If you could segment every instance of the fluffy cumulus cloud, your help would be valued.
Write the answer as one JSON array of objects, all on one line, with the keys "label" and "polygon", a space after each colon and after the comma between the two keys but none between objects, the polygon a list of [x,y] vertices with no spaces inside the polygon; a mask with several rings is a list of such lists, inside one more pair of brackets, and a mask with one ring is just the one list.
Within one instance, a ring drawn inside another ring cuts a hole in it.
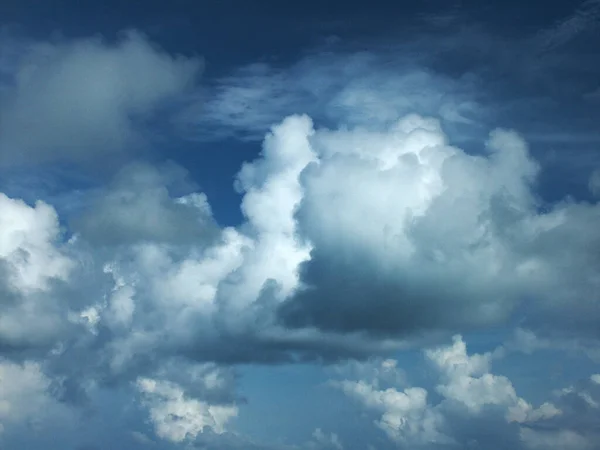
[{"label": "fluffy cumulus cloud", "polygon": [[28,205],[17,199],[11,199],[0,193],[0,203],[3,212],[0,221],[0,254],[2,285],[2,314],[0,318],[0,346],[6,349],[27,347],[31,345],[45,345],[53,338],[62,332],[66,324],[64,316],[61,311],[61,305],[65,306],[56,292],[56,285],[68,282],[75,263],[62,248],[57,212],[49,205],[39,201],[36,205]]},{"label": "fluffy cumulus cloud", "polygon": [[237,415],[237,407],[231,406],[212,405],[202,401],[185,398],[185,393],[178,385],[167,382],[146,378],[140,378],[137,383],[139,390],[144,394],[146,402],[150,410],[151,419],[155,427],[158,436],[178,443],[188,438],[194,438],[207,427],[218,433],[222,433],[228,420]]},{"label": "fluffy cumulus cloud", "polygon": [[528,153],[526,143],[515,133],[503,130],[493,131],[482,155],[471,155],[450,145],[438,121],[412,115],[401,119],[385,133],[362,130],[319,131],[310,139],[319,160],[307,166],[301,177],[304,193],[296,214],[300,238],[313,246],[310,259],[301,266],[303,287],[280,309],[281,317],[291,326],[315,326],[324,330],[344,332],[355,331],[405,335],[425,329],[449,329],[466,326],[484,326],[505,321],[518,306],[554,316],[563,328],[573,327],[595,333],[590,317],[597,309],[597,262],[592,249],[598,237],[594,227],[600,210],[596,204],[566,201],[548,209],[535,196],[534,186],[539,167]]},{"label": "fluffy cumulus cloud", "polygon": [[451,345],[427,349],[423,355],[439,379],[431,390],[405,383],[391,382],[377,375],[383,371],[397,370],[390,361],[386,361],[374,372],[376,376],[371,378],[334,380],[333,385],[373,415],[375,425],[401,448],[515,448],[526,449],[549,448],[571,448],[586,449],[597,448],[597,422],[599,415],[597,374],[579,384],[555,391],[551,399],[536,407],[518,395],[512,383],[507,377],[491,372],[492,353],[468,354],[466,345],[461,336],[455,336]]},{"label": "fluffy cumulus cloud", "polygon": [[[462,98],[430,100],[372,98],[364,87],[378,80],[361,79],[322,108],[327,113],[315,119],[299,115],[258,117],[274,124],[264,139],[260,156],[242,165],[235,180],[244,220],[236,226],[221,227],[212,212],[211,200],[178,164],[128,161],[107,184],[82,192],[77,205],[63,214],[58,206],[0,195],[0,424],[7,436],[36,421],[69,422],[69,414],[109,415],[103,426],[111,426],[116,403],[143,422],[126,422],[131,445],[167,448],[265,448],[235,430],[247,402],[237,383],[244,364],[336,362],[427,345],[423,356],[434,384],[413,383],[408,369],[395,357],[368,363],[347,362],[342,371],[354,374],[333,384],[360,405],[393,447],[422,448],[595,448],[599,403],[598,374],[556,392],[545,402],[528,401],[507,376],[492,372],[492,362],[509,354],[547,349],[580,350],[592,358],[598,355],[600,205],[568,198],[550,205],[539,199],[536,183],[543,172],[523,137],[511,130],[493,129],[475,151],[463,149],[446,133],[447,124],[477,127],[465,114],[473,109]],[[98,40],[26,45],[21,53],[0,55],[9,77],[0,94],[0,154],[5,162],[66,159],[73,163],[90,154],[128,150],[145,140],[148,122],[194,83],[200,65],[196,59],[170,56],[132,32],[113,45]],[[455,334],[514,326],[522,328],[497,351],[469,354],[464,340],[457,335],[449,346],[430,345]],[[205,111],[209,120],[234,117],[245,128],[261,129],[246,122],[243,100],[256,92],[222,90]],[[342,432],[317,423],[300,444],[273,444],[272,449],[353,449]],[[415,91],[432,80],[424,73],[397,81]],[[398,113],[412,107],[435,116]],[[597,176],[591,176],[590,191],[597,193]],[[356,59],[360,72],[370,59]],[[90,442],[80,429],[77,442]],[[373,127],[372,115],[383,115]]]}]

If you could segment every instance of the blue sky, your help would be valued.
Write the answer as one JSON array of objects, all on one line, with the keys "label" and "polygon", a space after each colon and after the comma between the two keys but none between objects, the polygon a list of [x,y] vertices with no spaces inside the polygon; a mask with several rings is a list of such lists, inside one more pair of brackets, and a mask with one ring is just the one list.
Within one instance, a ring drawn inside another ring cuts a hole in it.
[{"label": "blue sky", "polygon": [[415,449],[600,449],[600,259],[600,131],[600,4],[597,0],[537,2],[356,2],[192,1],[98,2],[5,0],[0,6],[0,447],[4,449],[248,449],[294,450]]}]

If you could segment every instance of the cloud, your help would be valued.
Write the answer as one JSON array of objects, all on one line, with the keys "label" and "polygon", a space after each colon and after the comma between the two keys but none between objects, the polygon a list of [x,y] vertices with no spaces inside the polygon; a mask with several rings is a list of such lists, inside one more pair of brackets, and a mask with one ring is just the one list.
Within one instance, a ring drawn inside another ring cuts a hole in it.
[{"label": "cloud", "polygon": [[600,349],[598,341],[593,338],[583,338],[576,336],[567,337],[565,336],[552,336],[552,333],[540,334],[537,335],[530,330],[517,328],[514,332],[512,337],[502,346],[497,349],[497,353],[499,356],[509,352],[519,352],[530,355],[539,350],[546,350],[569,353],[582,354],[586,355],[589,359],[595,362],[600,362]]},{"label": "cloud", "polygon": [[132,244],[136,242],[150,241],[176,243],[186,243],[192,241],[209,241],[217,235],[218,231],[206,195],[198,193],[171,199],[169,189],[177,188],[176,184],[184,184],[187,175],[182,168],[173,164],[158,168],[139,163],[129,165],[120,170],[106,192],[99,194],[97,200],[90,205],[86,212],[78,217],[71,228],[84,239],[94,245]]},{"label": "cloud", "polygon": [[[450,126],[502,123],[506,126],[522,126],[542,137],[557,131],[549,125],[558,117],[563,117],[563,132],[576,140],[583,129],[571,125],[584,123],[582,97],[597,88],[598,67],[591,63],[586,55],[597,50],[596,40],[587,39],[578,47],[564,46],[578,36],[595,33],[598,15],[598,1],[587,1],[558,23],[541,30],[512,29],[510,33],[494,30],[469,15],[468,9],[455,8],[450,14],[423,14],[416,26],[396,31],[394,39],[373,39],[367,47],[351,40],[312,48],[290,63],[254,63],[246,65],[208,83],[198,105],[193,105],[179,117],[178,123],[198,140],[232,136],[259,140],[272,124],[287,115],[304,113],[332,125],[369,125],[375,127],[388,124],[401,115],[416,113],[443,119]],[[563,110],[568,107],[573,114],[569,120],[564,120]],[[446,19],[446,23],[435,23],[436,18]]]},{"label": "cloud", "polygon": [[440,435],[437,429],[441,418],[427,408],[427,391],[420,388],[408,388],[401,392],[394,389],[387,389],[383,392],[361,382],[346,381],[341,383],[341,388],[344,393],[360,401],[368,408],[376,410],[381,414],[381,418],[376,423],[390,438],[402,444],[418,446],[428,444],[443,444],[447,442],[447,438]]},{"label": "cloud", "polygon": [[343,450],[343,446],[339,438],[335,433],[327,434],[323,432],[320,428],[316,428],[313,434],[314,441],[309,443],[308,448],[323,449],[328,449]]},{"label": "cloud", "polygon": [[399,116],[417,111],[422,114],[439,116],[451,124],[473,124],[474,115],[482,117],[472,79],[457,80],[428,69],[413,58],[402,56],[402,52],[395,53],[393,65],[388,54],[363,52],[334,53],[318,51],[288,67],[281,68],[262,63],[245,66],[225,77],[214,81],[207,87],[200,104],[191,105],[178,116],[176,123],[190,139],[207,140],[231,136],[243,139],[258,140],[276,123],[287,115],[305,113],[320,121],[335,124],[380,126],[390,124]]},{"label": "cloud", "polygon": [[[501,127],[481,136],[506,103],[484,109],[485,96],[478,93],[481,70],[433,69],[434,61],[408,54],[386,68],[382,64],[390,54],[350,53],[313,55],[286,69],[254,64],[218,81],[198,110],[196,104],[174,121],[197,139],[238,136],[255,140],[267,131],[259,157],[243,165],[235,180],[245,221],[234,227],[219,227],[208,198],[177,164],[133,163],[123,167],[108,185],[83,191],[65,212],[44,202],[28,202],[0,194],[0,350],[3,355],[0,374],[11,383],[0,394],[0,420],[27,422],[35,415],[30,408],[106,415],[117,422],[117,410],[127,404],[135,424],[120,432],[137,447],[266,448],[235,432],[236,416],[244,414],[244,398],[238,390],[238,368],[244,364],[327,362],[384,355],[365,364],[350,361],[344,369],[353,374],[336,385],[363,406],[393,445],[422,449],[438,445],[477,448],[491,440],[511,448],[534,448],[554,443],[586,449],[597,437],[592,427],[597,419],[597,374],[536,407],[519,395],[510,378],[492,372],[492,361],[514,350],[597,350],[599,313],[598,202],[567,198],[554,204],[544,203],[537,185],[545,170],[520,134]],[[105,159],[147,143],[152,118],[192,89],[200,67],[197,58],[172,57],[149,44],[141,35],[130,33],[113,45],[97,40],[26,45],[23,52],[0,50],[10,81],[0,92],[0,151],[5,163],[29,161],[78,160],[94,155]],[[437,342],[453,333],[512,326],[517,322],[524,329],[496,353],[468,354],[465,342],[457,336],[451,345],[430,348],[423,354],[436,378],[434,386],[412,385],[399,360],[387,358],[391,352]],[[341,449],[346,436],[317,428],[300,447],[284,444],[270,448]],[[475,40],[469,53],[490,50]],[[140,425],[140,414],[150,420],[150,428]],[[531,44],[514,59],[527,57]],[[597,193],[593,174],[588,188]],[[462,38],[448,44],[451,51]],[[288,115],[301,110],[310,115]]]},{"label": "cloud", "polygon": [[69,260],[58,251],[53,245],[59,236],[58,216],[52,207],[39,201],[33,208],[21,201],[15,200],[2,195],[0,201],[4,212],[1,227],[3,236],[0,256],[5,264],[8,280],[13,290],[26,293],[34,291],[47,289],[50,279],[66,279],[72,265]]},{"label": "cloud", "polygon": [[545,417],[536,425],[521,430],[521,437],[527,448],[535,449],[544,448],[562,448],[566,447],[585,450],[596,448],[599,437],[597,424],[600,420],[600,391],[597,381],[598,376],[594,374],[587,379],[582,380],[574,386],[570,386],[559,390],[554,393],[554,402],[560,410],[561,414],[549,417]]},{"label": "cloud", "polygon": [[426,389],[398,383],[383,387],[378,385],[380,381],[355,380],[347,379],[334,381],[332,385],[338,388],[375,416],[375,425],[402,448],[517,448],[521,449],[550,448],[559,448],[568,443],[579,449],[593,448],[597,438],[595,430],[598,416],[597,387],[593,376],[576,387],[564,389],[554,394],[552,401],[545,402],[536,408],[518,395],[509,378],[491,373],[491,353],[468,355],[465,343],[460,336],[455,336],[451,345],[431,348],[424,351],[424,356],[439,377],[435,390],[439,396],[439,400]]},{"label": "cloud", "polygon": [[236,406],[213,405],[194,399],[186,398],[185,393],[180,387],[173,383],[146,378],[140,378],[137,382],[138,389],[143,393],[147,405],[150,411],[150,416],[158,436],[176,442],[181,442],[187,439],[193,440],[198,434],[203,432],[205,427],[213,429],[216,433],[222,433],[227,422],[237,415],[238,410]]},{"label": "cloud", "polygon": [[52,207],[42,202],[32,206],[18,200],[12,199],[0,193],[0,206],[3,212],[0,222],[0,248],[1,286],[0,347],[7,349],[26,347],[33,345],[44,345],[61,333],[66,325],[65,317],[60,312],[61,299],[55,295],[53,287],[57,284],[68,282],[75,264],[60,243],[61,235],[57,214]]},{"label": "cloud", "polygon": [[[556,188],[557,179],[582,186],[581,175],[589,171],[588,164],[599,165],[596,149],[598,137],[592,118],[598,115],[598,104],[591,101],[598,86],[599,67],[588,56],[598,52],[598,40],[584,38],[594,33],[598,2],[587,2],[572,15],[574,27],[560,31],[560,22],[542,31],[519,27],[503,32],[481,23],[474,14],[469,16],[470,8],[453,8],[453,12],[425,14],[415,26],[394,30],[394,39],[374,39],[368,45],[347,41],[315,47],[291,62],[253,63],[206,82],[202,94],[173,120],[187,138],[204,142],[230,138],[259,141],[273,124],[292,114],[307,114],[318,123],[334,128],[359,126],[376,130],[386,129],[400,117],[412,113],[439,118],[448,135],[471,151],[478,151],[477,142],[484,138],[487,130],[498,126],[516,129],[527,138],[537,159],[561,175],[544,174],[542,195]],[[446,23],[435,23],[436,18],[446,19]],[[554,126],[556,122],[561,124],[560,131]]]},{"label": "cloud", "polygon": [[[410,114],[381,132],[361,128],[317,129],[307,116],[290,116],[268,134],[260,158],[243,166],[236,181],[246,222],[239,227],[217,228],[206,197],[187,181],[186,172],[172,165],[158,170],[143,164],[126,166],[106,189],[95,192],[87,207],[71,220],[73,236],[68,242],[47,243],[57,236],[55,212],[48,207],[38,207],[53,220],[31,222],[49,227],[37,245],[44,253],[44,271],[72,264],[69,281],[62,272],[47,274],[58,279],[43,295],[56,300],[52,310],[37,309],[36,321],[49,321],[57,327],[39,343],[60,348],[58,362],[78,357],[89,361],[80,369],[109,380],[132,379],[141,370],[155,370],[165,358],[184,356],[200,361],[259,362],[342,358],[402,348],[444,333],[506,324],[524,307],[528,312],[523,324],[533,331],[596,338],[594,305],[597,263],[591,250],[597,233],[592,225],[599,212],[597,205],[567,201],[542,211],[533,189],[540,169],[530,155],[525,142],[514,132],[499,129],[491,133],[484,155],[472,155],[452,145],[438,121]],[[100,359],[84,353],[85,348],[94,348]],[[6,199],[27,212],[33,207]]]},{"label": "cloud", "polygon": [[475,327],[504,323],[526,298],[536,298],[530,307],[553,317],[552,326],[582,327],[593,333],[589,319],[593,309],[597,262],[586,246],[591,248],[595,233],[588,225],[596,221],[597,205],[571,202],[559,204],[543,213],[533,189],[540,166],[529,155],[526,143],[515,133],[499,130],[490,135],[485,156],[473,156],[451,145],[436,121],[408,115],[384,133],[361,130],[320,130],[310,137],[312,147],[318,156],[317,162],[307,165],[300,178],[304,192],[296,214],[299,236],[312,246],[310,258],[300,266],[301,284],[296,294],[283,304],[280,314],[286,324],[295,327],[315,327],[328,331],[341,332],[364,331],[377,334],[405,336],[427,330]]},{"label": "cloud", "polygon": [[38,431],[44,427],[51,426],[52,422],[72,420],[68,410],[58,403],[51,394],[51,388],[52,380],[47,377],[39,363],[32,361],[16,364],[1,358],[0,363],[0,436],[5,432],[10,434],[16,430],[23,430],[22,425],[31,430]]},{"label": "cloud", "polygon": [[15,43],[19,48],[18,57],[14,57],[9,46],[3,50],[10,67],[9,81],[4,84],[1,94],[0,123],[0,154],[2,163],[29,163],[33,161],[71,160],[80,161],[102,155],[114,158],[127,151],[135,149],[149,136],[142,132],[145,123],[161,108],[194,86],[201,66],[199,59],[171,56],[155,47],[141,34],[129,31],[116,44],[109,44],[98,38],[69,42],[41,43],[37,42]]},{"label": "cloud", "polygon": [[580,35],[596,31],[600,22],[600,3],[596,0],[587,0],[582,2],[574,12],[566,17],[561,19],[553,26],[539,32],[538,38],[541,44],[546,48],[550,48],[567,44]]}]

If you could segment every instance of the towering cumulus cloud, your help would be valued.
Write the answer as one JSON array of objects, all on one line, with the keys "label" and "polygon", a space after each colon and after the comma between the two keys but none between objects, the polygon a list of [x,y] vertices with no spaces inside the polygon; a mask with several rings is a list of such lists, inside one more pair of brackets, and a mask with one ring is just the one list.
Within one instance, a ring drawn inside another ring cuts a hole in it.
[{"label": "towering cumulus cloud", "polygon": [[[401,119],[385,133],[362,130],[318,131],[310,139],[318,159],[306,167],[300,178],[304,191],[297,213],[298,239],[312,246],[311,258],[300,267],[302,286],[280,309],[280,316],[291,326],[313,326],[322,330],[340,332],[364,331],[376,334],[404,336],[426,330],[489,325],[505,322],[518,307],[536,311],[530,320],[535,321],[538,314],[564,316],[560,328],[577,327],[595,334],[590,315],[598,307],[594,293],[598,282],[592,248],[597,236],[594,225],[600,211],[596,205],[566,201],[544,212],[533,190],[539,167],[529,156],[526,143],[514,132],[499,130],[492,132],[482,155],[470,155],[449,144],[437,121],[412,115]],[[565,240],[571,243],[567,251],[563,246]]]}]

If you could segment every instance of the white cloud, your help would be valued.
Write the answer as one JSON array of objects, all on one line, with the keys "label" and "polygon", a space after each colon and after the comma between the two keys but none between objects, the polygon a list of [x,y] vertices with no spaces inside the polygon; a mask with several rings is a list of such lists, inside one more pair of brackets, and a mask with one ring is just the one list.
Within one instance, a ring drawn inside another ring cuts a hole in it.
[{"label": "white cloud", "polygon": [[144,136],[139,133],[139,126],[164,102],[175,98],[195,83],[200,67],[199,60],[180,57],[175,58],[156,48],[138,33],[129,32],[116,44],[108,44],[99,39],[87,39],[71,42],[20,44],[20,58],[11,58],[13,83],[3,90],[0,111],[0,154],[2,163],[12,162],[27,163],[33,160],[47,160],[67,158],[85,159],[97,153],[106,154],[117,151],[124,151],[137,145]]},{"label": "white cloud", "polygon": [[552,402],[548,401],[537,408],[518,395],[509,378],[491,373],[491,353],[468,355],[465,343],[460,336],[455,336],[452,345],[432,348],[425,351],[424,356],[436,370],[438,382],[435,388],[441,399],[436,403],[425,388],[395,386],[384,388],[378,386],[378,381],[352,380],[335,381],[333,384],[368,410],[376,413],[376,425],[383,429],[389,437],[403,448],[437,448],[448,445],[452,448],[496,448],[496,439],[502,439],[504,445],[525,449],[543,448],[544,442],[556,441],[556,446],[551,448],[563,448],[558,443],[572,442],[576,449],[594,448],[592,444],[596,438],[595,423],[600,409],[595,402],[600,391],[592,382],[586,382],[582,385],[561,390],[555,394]]},{"label": "white cloud", "polygon": [[44,374],[39,363],[30,361],[19,364],[0,359],[0,436],[3,431],[10,431],[10,427],[31,426],[38,428],[45,425],[47,421],[58,417],[67,418],[65,409],[60,406],[52,397],[50,393],[51,380]]},{"label": "white cloud", "polygon": [[309,141],[312,130],[312,123],[308,117],[290,117],[272,130],[265,140],[261,159],[243,166],[238,176],[238,188],[245,192],[241,207],[247,219],[247,231],[254,240],[253,251],[248,253],[238,274],[239,280],[235,286],[230,286],[222,300],[227,303],[234,302],[237,307],[247,307],[257,299],[266,282],[270,280],[275,281],[281,290],[280,299],[289,296],[299,284],[298,266],[309,258],[310,246],[299,241],[294,214],[303,196],[303,190],[300,180],[300,175],[305,168],[315,157]]},{"label": "white cloud", "polygon": [[156,433],[159,437],[175,442],[181,442],[187,440],[194,440],[198,434],[203,433],[206,427],[217,433],[223,433],[227,423],[238,414],[238,408],[234,405],[215,405],[199,400],[187,397],[181,387],[171,382],[144,378],[140,378],[137,382],[137,387],[143,395],[145,403],[149,409],[151,419],[154,425]]},{"label": "white cloud", "polygon": [[[243,166],[236,185],[244,196],[241,207],[248,221],[237,228],[217,228],[207,198],[186,181],[186,172],[172,165],[157,169],[141,164],[126,166],[107,189],[96,193],[82,217],[71,222],[78,233],[68,246],[77,263],[66,308],[39,315],[38,320],[64,316],[96,333],[105,369],[116,375],[150,362],[154,351],[220,360],[286,359],[296,352],[336,359],[336,354],[397,347],[436,331],[504,323],[527,296],[531,319],[551,317],[555,331],[577,328],[592,336],[597,277],[591,249],[597,232],[591,225],[600,211],[596,204],[563,203],[539,213],[532,185],[539,170],[522,139],[512,131],[494,130],[481,157],[451,146],[438,121],[409,114],[384,131],[370,131],[362,128],[331,130],[315,128],[307,116],[292,116],[273,129],[266,139],[260,159]],[[500,379],[478,380],[482,392],[499,389]],[[62,261],[62,253],[48,246],[53,261]],[[172,187],[185,185],[186,195],[175,194]],[[89,345],[96,339],[87,334],[80,338]],[[223,342],[231,340],[239,344],[221,349]],[[55,267],[45,262],[43,271]],[[532,330],[541,325],[532,320]]]},{"label": "white cloud", "polygon": [[[31,230],[42,234],[26,244],[46,258],[33,279],[41,286],[54,279],[70,282],[41,296],[26,296],[2,314],[5,341],[61,348],[52,367],[63,376],[112,380],[150,377],[173,354],[201,361],[244,362],[344,357],[413,344],[437,331],[505,323],[523,298],[536,294],[528,303],[531,318],[553,318],[552,327],[558,332],[598,317],[593,308],[596,277],[590,248],[596,232],[590,224],[598,213],[596,204],[563,203],[544,213],[538,211],[532,186],[539,168],[516,133],[493,131],[484,156],[473,156],[450,144],[437,121],[410,114],[385,131],[315,129],[309,117],[293,116],[274,128],[266,140],[261,158],[241,168],[237,185],[244,196],[241,207],[248,221],[238,228],[218,229],[212,217],[208,199],[186,182],[185,172],[172,166],[158,169],[139,164],[126,167],[106,189],[95,193],[83,217],[72,222],[79,234],[67,244],[69,258],[56,240],[59,220],[48,206],[31,207],[5,200],[28,217]],[[543,414],[519,399],[509,380],[489,373],[490,356],[468,357],[462,348],[454,347],[442,360],[431,357],[447,374],[436,392],[474,414],[491,406],[515,409],[513,416],[524,422]],[[380,405],[407,403],[382,420],[381,425],[396,434],[402,418],[432,414],[418,391],[391,391],[384,396],[372,376],[366,396],[380,396]],[[388,373],[392,384],[397,369],[380,366],[375,377]],[[59,261],[73,265],[71,277],[57,269]],[[77,371],[67,362],[76,358],[82,361]],[[171,187],[184,184],[187,193],[179,194]],[[26,319],[38,324],[33,331],[25,325]],[[531,329],[537,332],[541,322],[531,321]],[[428,435],[430,427],[414,434]],[[593,329],[579,328],[593,337]]]},{"label": "white cloud", "polygon": [[51,206],[39,201],[33,207],[21,201],[0,194],[0,208],[2,212],[0,219],[0,260],[2,289],[0,324],[0,341],[6,345],[26,345],[46,342],[60,332],[65,318],[60,316],[58,309],[61,300],[54,295],[52,287],[55,282],[67,282],[75,264],[62,247],[58,218],[55,210]]},{"label": "white cloud", "polygon": [[503,376],[491,374],[491,353],[468,355],[466,345],[461,336],[454,336],[452,346],[426,350],[425,355],[437,368],[442,376],[442,382],[436,386],[437,392],[450,402],[464,406],[470,414],[479,414],[487,406],[498,406],[506,409],[506,417],[508,421],[521,422],[535,421],[543,418],[549,418],[562,413],[555,406],[549,403],[543,405],[537,409],[518,396],[510,380]]},{"label": "white cloud", "polygon": [[[486,155],[474,156],[450,145],[438,122],[412,115],[400,120],[385,132],[367,131],[361,128],[311,132],[310,141],[319,160],[307,166],[301,177],[303,196],[297,215],[299,233],[313,246],[310,261],[303,266],[303,282],[307,288],[283,310],[287,324],[298,326],[316,326],[326,330],[345,331],[365,330],[390,333],[406,333],[423,328],[476,326],[504,322],[524,297],[534,297],[537,308],[564,326],[572,326],[579,321],[592,333],[591,323],[598,290],[597,265],[590,249],[597,233],[589,224],[596,222],[600,209],[596,204],[564,202],[544,213],[539,212],[533,188],[539,168],[529,154],[526,143],[515,133],[501,130],[493,131],[487,144]],[[567,307],[570,323],[563,321]]]},{"label": "white cloud", "polygon": [[372,386],[361,381],[355,382],[345,380],[338,384],[345,394],[363,403],[366,408],[374,410],[382,415],[375,423],[392,439],[410,446],[420,446],[432,444],[442,444],[451,442],[448,438],[439,432],[439,428],[443,425],[443,417],[430,407],[427,402],[427,390],[420,388],[407,388],[400,392],[394,388],[390,388],[383,390],[378,390]]},{"label": "white cloud", "polygon": [[0,193],[0,207],[3,212],[0,224],[0,257],[5,264],[8,277],[12,288],[19,292],[27,293],[38,290],[46,290],[51,279],[66,279],[72,264],[67,257],[54,247],[60,233],[57,214],[53,208],[43,202],[39,202],[33,207],[19,200],[9,198]]},{"label": "white cloud", "polygon": [[[62,217],[47,203],[28,204],[0,194],[0,351],[8,359],[0,361],[0,424],[6,428],[61,413],[55,397],[69,404],[89,394],[85,387],[100,385],[128,398],[139,393],[158,437],[177,444],[230,441],[233,448],[261,448],[239,443],[228,433],[238,413],[234,371],[218,364],[331,360],[418,345],[434,336],[504,324],[524,316],[512,349],[593,350],[598,342],[600,271],[597,250],[600,205],[569,200],[541,207],[535,185],[542,170],[518,133],[496,129],[479,151],[458,147],[452,131],[461,130],[460,139],[479,136],[495,112],[480,105],[489,93],[479,91],[482,77],[458,56],[489,55],[497,63],[476,65],[485,72],[534,60],[505,81],[523,86],[521,77],[555,88],[552,67],[570,70],[560,56],[552,63],[526,42],[518,52],[513,41],[471,31],[435,44],[436,52],[422,51],[432,40],[381,53],[317,54],[282,69],[256,63],[217,81],[215,90],[174,121],[200,140],[232,135],[258,139],[268,132],[260,158],[243,166],[237,178],[245,223],[221,230],[212,216],[209,199],[175,165],[132,164],[122,169],[110,185],[79,197],[86,210],[69,205],[80,217]],[[48,43],[0,41],[0,164],[95,158],[95,162],[121,162],[118,155],[142,149],[165,124],[151,121],[194,87],[201,65],[197,58],[173,57],[133,32],[112,43],[96,38]],[[430,349],[424,354],[436,378],[434,386],[413,386],[397,360],[373,358],[367,364],[351,363],[341,371],[352,375],[337,385],[372,413],[383,438],[411,449],[446,444],[466,448],[489,448],[505,435],[511,448],[594,448],[600,399],[598,373],[561,391],[538,407],[521,397],[511,379],[491,372],[494,354],[470,354],[459,336],[451,345]],[[586,2],[593,7],[561,22],[546,35],[548,44],[568,42],[589,24],[598,2]],[[504,118],[523,107],[510,124],[527,115],[529,99],[502,99],[492,108]],[[304,449],[343,449],[340,436],[317,429]],[[569,143],[594,135],[572,135],[565,119],[561,133],[531,132],[537,141]],[[446,76],[433,69],[438,53],[450,54],[454,64]],[[126,400],[120,398],[103,409],[116,417]],[[589,191],[597,197],[600,184],[596,170],[589,179]],[[75,238],[63,243],[62,223],[75,232]],[[135,434],[139,445],[149,443],[144,434]]]}]

